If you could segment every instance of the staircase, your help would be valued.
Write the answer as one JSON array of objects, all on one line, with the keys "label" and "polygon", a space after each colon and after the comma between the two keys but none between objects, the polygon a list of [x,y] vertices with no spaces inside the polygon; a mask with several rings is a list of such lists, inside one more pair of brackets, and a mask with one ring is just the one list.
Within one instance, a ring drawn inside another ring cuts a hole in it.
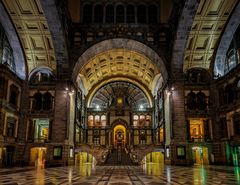
[{"label": "staircase", "polygon": [[106,162],[105,165],[133,165],[133,164],[128,154],[125,154],[127,153],[123,150],[119,150],[115,149],[111,151],[113,152],[111,153],[110,153]]}]

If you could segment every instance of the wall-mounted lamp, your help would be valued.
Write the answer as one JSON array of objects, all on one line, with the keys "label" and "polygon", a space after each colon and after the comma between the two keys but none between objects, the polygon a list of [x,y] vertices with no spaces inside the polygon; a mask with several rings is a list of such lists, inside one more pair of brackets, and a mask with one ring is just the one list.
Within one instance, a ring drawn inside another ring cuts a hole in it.
[{"label": "wall-mounted lamp", "polygon": [[75,91],[73,90],[71,90],[67,87],[65,87],[65,91],[68,91],[66,93],[71,96],[73,95]]},{"label": "wall-mounted lamp", "polygon": [[74,91],[72,91],[67,93],[71,96],[74,94]]},{"label": "wall-mounted lamp", "polygon": [[170,87],[172,88],[168,88],[170,89],[166,91],[167,93],[167,95],[171,95],[175,89],[174,87]]}]

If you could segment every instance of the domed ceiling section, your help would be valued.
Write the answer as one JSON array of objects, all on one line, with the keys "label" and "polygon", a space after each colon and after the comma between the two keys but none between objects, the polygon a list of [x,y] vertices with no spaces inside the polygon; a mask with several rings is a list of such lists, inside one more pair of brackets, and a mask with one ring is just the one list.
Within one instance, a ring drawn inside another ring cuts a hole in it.
[{"label": "domed ceiling section", "polygon": [[189,35],[184,58],[184,72],[191,68],[195,67],[199,67],[209,69],[211,63],[213,59],[214,50],[215,50],[219,39],[227,21],[238,0],[201,0],[193,22],[191,30]]},{"label": "domed ceiling section", "polygon": [[110,106],[115,106],[119,100],[123,103],[125,107],[138,108],[146,108],[150,107],[148,100],[146,96],[142,90],[136,86],[130,83],[126,82],[117,81],[108,84],[100,88],[95,94],[90,104],[90,107],[93,108],[99,107],[100,108],[106,108]]},{"label": "domed ceiling section", "polygon": [[25,54],[28,66],[29,74],[34,67],[43,66],[47,66],[54,70],[56,69],[56,63],[55,54],[54,50],[51,35],[48,26],[47,21],[44,15],[41,5],[40,0],[4,0],[2,1],[8,12],[14,24],[20,38]]},{"label": "domed ceiling section", "polygon": [[90,59],[86,65],[80,70],[80,75],[86,90],[89,91],[95,86],[101,82],[110,78],[121,77],[125,77],[133,80],[146,87],[147,87],[148,91],[152,91],[154,84],[152,83],[156,83],[155,77],[157,76],[159,77],[160,72],[159,68],[152,63],[150,59],[136,52],[124,49],[115,49],[103,52]]}]

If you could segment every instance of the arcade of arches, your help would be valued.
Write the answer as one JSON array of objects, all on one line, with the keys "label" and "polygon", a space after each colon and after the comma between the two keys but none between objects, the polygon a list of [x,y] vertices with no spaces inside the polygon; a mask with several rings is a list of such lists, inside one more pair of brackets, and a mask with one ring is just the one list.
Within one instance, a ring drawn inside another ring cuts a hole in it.
[{"label": "arcade of arches", "polygon": [[[179,1],[145,0],[140,3],[136,0],[123,1],[79,0],[10,0],[1,0],[0,5],[0,168],[15,166],[31,166],[42,167],[72,165],[134,165],[138,164],[185,165],[217,165],[240,166],[240,74],[240,23],[239,19],[240,9],[240,2],[236,0],[185,0]],[[90,172],[85,170],[86,175]]]}]

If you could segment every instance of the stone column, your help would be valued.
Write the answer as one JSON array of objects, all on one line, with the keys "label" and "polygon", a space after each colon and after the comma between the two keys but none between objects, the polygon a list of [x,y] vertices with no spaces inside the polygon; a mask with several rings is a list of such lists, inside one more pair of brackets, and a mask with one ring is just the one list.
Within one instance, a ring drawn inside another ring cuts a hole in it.
[{"label": "stone column", "polygon": [[[49,149],[48,153],[51,157],[49,158],[51,159],[50,164],[56,164],[67,165],[69,161],[69,155],[70,147],[73,147],[74,126],[75,104],[75,92],[72,85],[68,82],[63,80],[56,81],[55,96],[54,119],[52,126],[52,138]],[[62,159],[57,160],[53,160],[53,151],[54,147],[62,147]]]},{"label": "stone column", "polygon": [[[185,4],[184,4],[181,16],[179,18],[178,26],[176,34],[176,38],[174,42],[172,59],[171,64],[171,70],[169,82],[169,91],[173,86],[175,90],[171,92],[171,96],[172,100],[170,101],[171,111],[171,116],[172,120],[171,120],[170,124],[172,124],[172,130],[171,143],[169,147],[171,156],[170,155],[171,160],[171,164],[188,164],[190,160],[189,159],[191,151],[188,146],[186,124],[184,108],[184,74],[183,70],[184,60],[184,55],[188,37],[195,15],[197,9],[200,1],[196,0],[186,0]],[[181,147],[185,148],[185,157],[177,157],[177,147]]]}]

